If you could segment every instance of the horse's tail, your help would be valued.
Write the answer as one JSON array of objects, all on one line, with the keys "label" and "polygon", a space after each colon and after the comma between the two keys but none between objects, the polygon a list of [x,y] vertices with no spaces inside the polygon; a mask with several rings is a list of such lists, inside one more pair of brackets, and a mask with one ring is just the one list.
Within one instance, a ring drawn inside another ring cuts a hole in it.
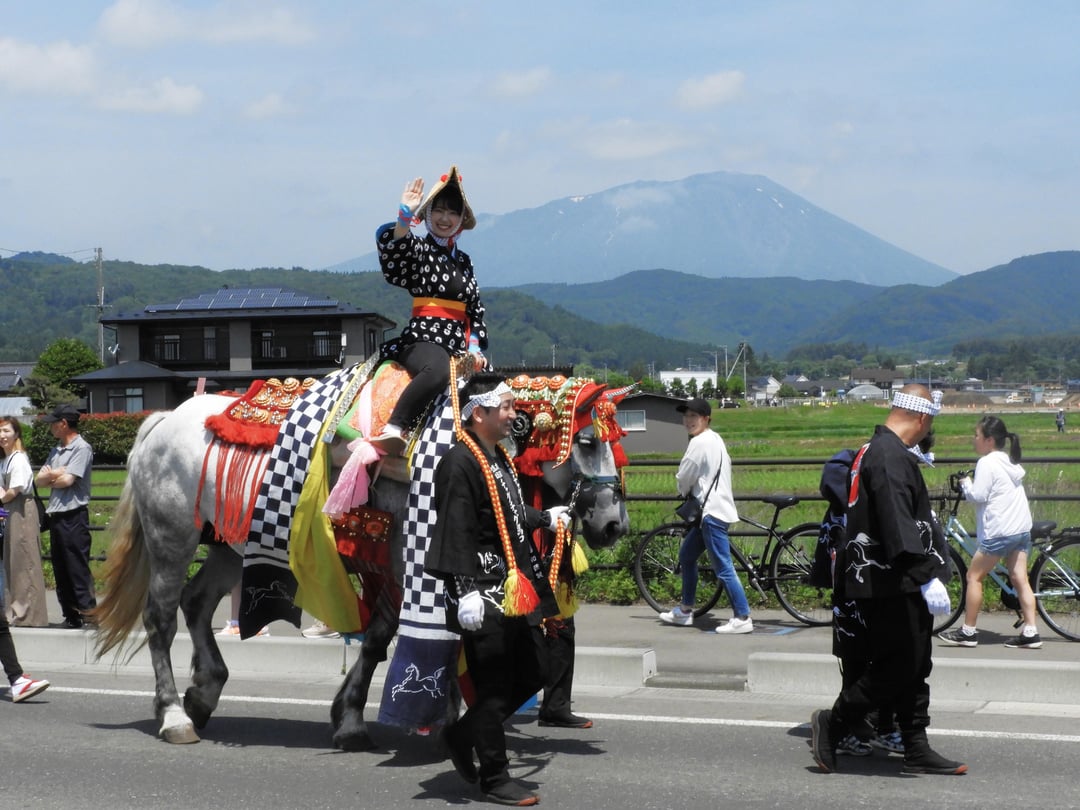
[{"label": "horse's tail", "polygon": [[129,474],[126,480],[110,525],[113,539],[107,554],[103,577],[105,584],[104,595],[90,615],[96,624],[95,653],[98,658],[123,644],[141,617],[149,590],[150,566],[140,519],[136,505],[130,465],[142,440],[168,414],[156,413],[147,417],[138,431],[129,456]]}]

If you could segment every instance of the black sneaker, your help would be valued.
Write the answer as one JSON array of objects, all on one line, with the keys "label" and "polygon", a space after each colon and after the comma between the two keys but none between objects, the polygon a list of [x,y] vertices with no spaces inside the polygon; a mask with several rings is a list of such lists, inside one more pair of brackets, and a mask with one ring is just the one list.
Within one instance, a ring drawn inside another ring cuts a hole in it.
[{"label": "black sneaker", "polygon": [[833,738],[832,729],[832,710],[817,710],[812,713],[810,724],[811,728],[811,743],[812,755],[816,763],[824,773],[830,773],[836,771],[836,748],[839,741]]},{"label": "black sneaker", "polygon": [[531,806],[539,803],[539,795],[529,790],[513,779],[493,785],[484,791],[485,796],[488,801],[498,804],[510,806]]},{"label": "black sneaker", "polygon": [[1041,637],[1037,633],[1031,636],[1026,636],[1022,635],[1010,639],[1005,642],[1005,647],[1020,649],[1038,649],[1042,647]]},{"label": "black sneaker", "polygon": [[937,634],[940,639],[950,645],[955,646],[974,648],[978,646],[978,632],[967,634],[961,629],[957,628],[943,631]]},{"label": "black sneaker", "polygon": [[538,720],[539,727],[554,727],[580,729],[588,729],[593,727],[593,722],[587,718],[575,715],[569,711],[560,715],[540,716]]},{"label": "black sneaker", "polygon": [[956,761],[948,760],[928,747],[924,746],[919,749],[917,753],[905,754],[902,773],[915,774],[961,775],[967,773],[967,765]]}]

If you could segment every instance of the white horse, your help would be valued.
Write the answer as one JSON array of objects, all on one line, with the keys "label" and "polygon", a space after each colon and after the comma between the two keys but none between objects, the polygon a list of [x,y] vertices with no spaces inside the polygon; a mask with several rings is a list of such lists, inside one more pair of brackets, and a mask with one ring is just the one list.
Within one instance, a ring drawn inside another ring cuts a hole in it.
[{"label": "white horse", "polygon": [[[213,536],[214,507],[219,491],[229,491],[229,481],[217,480],[213,463],[204,468],[204,458],[214,437],[204,424],[209,416],[221,413],[236,400],[226,396],[205,395],[192,398],[173,411],[151,414],[141,426],[128,460],[128,474],[111,526],[113,542],[108,554],[105,592],[95,613],[97,656],[122,648],[141,617],[152,659],[156,683],[154,707],[162,738],[173,743],[198,742],[196,729],[205,726],[216,707],[229,674],[210,624],[218,603],[240,581],[243,561],[238,547],[210,541],[204,563],[189,581],[188,572],[200,543]],[[587,428],[573,445],[569,463],[544,463],[543,480],[564,503],[570,503],[586,543],[593,548],[609,547],[630,528],[608,441],[598,441]],[[361,654],[338,691],[331,714],[333,746],[347,751],[373,748],[363,714],[376,664],[386,659],[386,651],[398,628],[394,610],[376,610],[364,632]],[[177,610],[182,609],[193,645],[191,682],[181,703],[174,680],[170,650],[177,628]],[[372,490],[372,504],[395,514],[395,527],[401,526],[408,486],[382,478]],[[393,576],[401,585],[401,528],[392,537]]]}]

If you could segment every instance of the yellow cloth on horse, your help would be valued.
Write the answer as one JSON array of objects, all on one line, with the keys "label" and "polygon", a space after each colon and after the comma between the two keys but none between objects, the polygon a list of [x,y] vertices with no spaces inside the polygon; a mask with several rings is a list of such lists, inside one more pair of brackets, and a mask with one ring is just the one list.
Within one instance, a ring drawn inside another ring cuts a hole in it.
[{"label": "yellow cloth on horse", "polygon": [[289,563],[298,585],[294,601],[296,605],[339,632],[357,632],[363,629],[356,592],[338,553],[336,542],[328,516],[321,511],[329,493],[329,447],[321,438],[326,429],[325,423],[312,453],[310,465],[291,525],[289,547]]}]

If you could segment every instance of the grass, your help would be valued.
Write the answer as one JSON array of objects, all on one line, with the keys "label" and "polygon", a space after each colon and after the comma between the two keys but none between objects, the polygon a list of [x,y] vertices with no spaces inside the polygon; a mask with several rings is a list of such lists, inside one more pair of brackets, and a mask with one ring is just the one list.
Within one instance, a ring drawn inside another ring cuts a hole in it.
[{"label": "grass", "polygon": [[[750,408],[716,411],[712,425],[723,437],[733,461],[733,486],[740,513],[766,524],[771,522],[773,509],[753,499],[762,495],[797,495],[809,499],[781,513],[780,525],[787,528],[820,520],[825,508],[818,491],[822,463],[840,449],[860,447],[887,415],[887,408],[863,403],[830,407]],[[1058,434],[1052,413],[971,410],[947,410],[934,419],[936,467],[923,469],[931,495],[945,489],[950,473],[973,468],[977,459],[971,444],[976,424],[986,411],[999,415],[1021,440],[1026,474],[1025,484],[1035,520],[1055,520],[1060,527],[1080,525],[1080,432]],[[618,570],[631,565],[639,538],[656,526],[674,520],[676,459],[633,456],[625,477],[632,531],[611,550],[588,552],[595,567],[580,580],[580,595],[586,599],[628,603],[638,598],[630,573]],[[964,503],[959,514],[962,521],[974,531],[974,510]],[[757,540],[732,538],[752,550]]]},{"label": "grass", "polygon": [[[825,506],[817,499],[821,464],[838,450],[863,444],[888,413],[884,407],[862,404],[829,407],[747,408],[716,411],[712,426],[721,433],[734,462],[733,485],[741,513],[768,524],[773,509],[753,500],[755,495],[792,494],[810,499],[781,514],[782,527],[820,521]],[[674,520],[675,495],[674,478],[678,458],[633,457],[625,475],[632,532],[612,549],[587,552],[594,567],[579,582],[580,597],[626,605],[638,599],[630,570],[638,539],[655,526]],[[996,412],[1021,439],[1027,473],[1026,486],[1035,520],[1056,520],[1060,527],[1080,525],[1080,431],[1057,434],[1052,413]],[[941,413],[935,420],[937,467],[923,469],[931,494],[945,487],[949,473],[973,467],[976,459],[972,446],[973,429],[984,411],[954,410]],[[91,525],[105,529],[92,532],[92,556],[103,558],[112,539],[107,529],[125,478],[125,471],[99,469],[94,471]],[[974,519],[970,507],[961,506],[960,518],[973,530]],[[51,564],[45,562],[46,580],[53,586]],[[98,577],[102,563],[92,562],[92,569]],[[42,538],[43,548],[48,551],[48,534]],[[744,538],[736,541],[753,545],[754,539]]]}]

